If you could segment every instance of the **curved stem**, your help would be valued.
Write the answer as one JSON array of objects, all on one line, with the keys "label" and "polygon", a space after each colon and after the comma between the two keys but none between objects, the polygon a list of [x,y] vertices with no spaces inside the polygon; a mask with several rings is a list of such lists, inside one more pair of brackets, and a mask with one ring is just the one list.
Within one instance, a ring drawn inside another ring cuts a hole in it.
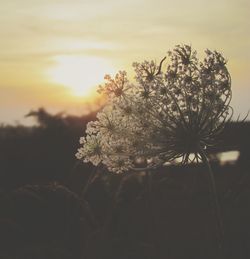
[{"label": "curved stem", "polygon": [[216,226],[217,238],[219,253],[220,253],[218,258],[225,258],[224,241],[224,230],[222,216],[221,211],[221,207],[220,207],[217,193],[214,175],[206,154],[203,149],[203,148],[200,147],[199,153],[203,162],[206,166],[208,170],[209,184],[210,193],[211,197],[211,201],[213,205],[214,212],[216,219]]},{"label": "curved stem", "polygon": [[149,214],[149,219],[151,224],[149,224],[149,236],[151,240],[152,244],[151,245],[153,246],[154,256],[153,258],[157,257],[158,252],[157,243],[157,235],[156,237],[157,226],[154,211],[153,205],[152,188],[152,172],[148,170],[146,172],[145,170],[146,184],[146,193],[147,197],[146,197]]},{"label": "curved stem", "polygon": [[85,185],[81,194],[84,199],[87,192],[90,185],[92,184],[95,177],[98,171],[98,167],[94,167],[89,177],[88,178],[87,183]]}]

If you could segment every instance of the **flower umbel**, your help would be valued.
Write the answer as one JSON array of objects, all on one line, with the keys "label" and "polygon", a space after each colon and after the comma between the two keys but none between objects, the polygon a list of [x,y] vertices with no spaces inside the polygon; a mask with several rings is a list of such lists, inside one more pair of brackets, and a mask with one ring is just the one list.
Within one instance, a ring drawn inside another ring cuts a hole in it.
[{"label": "flower umbel", "polygon": [[197,53],[189,45],[177,45],[173,50],[168,52],[169,63],[163,72],[162,66],[165,58],[158,64],[153,61],[133,64],[136,74],[136,83],[129,83],[125,72],[119,72],[113,80],[110,76],[105,77],[108,81],[100,90],[110,96],[107,106],[99,113],[95,122],[90,122],[87,127],[87,136],[83,141],[83,147],[78,150],[77,157],[86,162],[90,161],[95,165],[101,163],[107,166],[112,172],[121,172],[138,167],[137,162],[139,158],[148,161],[146,166],[150,168],[180,158],[184,164],[189,161],[192,153],[193,159],[200,160],[200,151],[214,144],[215,137],[219,134],[232,114],[230,102],[232,96],[230,75],[226,67],[226,61],[221,54],[216,51],[206,50],[204,60],[200,62],[197,57]]}]

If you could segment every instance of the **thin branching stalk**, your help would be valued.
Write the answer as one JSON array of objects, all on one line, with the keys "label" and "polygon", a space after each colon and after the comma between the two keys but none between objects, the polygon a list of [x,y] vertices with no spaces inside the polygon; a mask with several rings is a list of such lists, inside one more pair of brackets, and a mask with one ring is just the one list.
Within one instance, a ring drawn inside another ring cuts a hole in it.
[{"label": "thin branching stalk", "polygon": [[157,232],[157,222],[155,217],[155,213],[153,197],[152,186],[152,171],[148,170],[145,171],[146,189],[146,198],[149,214],[148,212],[150,223],[152,224],[149,224],[149,240],[151,240],[152,244],[154,251],[153,249],[154,254],[154,258],[159,258],[158,255],[158,251],[159,245],[158,247]]},{"label": "thin branching stalk", "polygon": [[202,159],[202,161],[205,165],[207,167],[208,171],[207,170],[208,176],[210,193],[212,206],[213,206],[216,223],[217,245],[218,243],[219,257],[217,258],[224,259],[225,257],[225,245],[224,236],[225,236],[222,216],[221,209],[219,202],[217,193],[215,180],[213,172],[207,156],[202,147],[199,152]]},{"label": "thin branching stalk", "polygon": [[95,180],[96,175],[98,172],[98,167],[94,167],[92,170],[92,171],[89,177],[88,178],[87,182],[84,187],[82,192],[82,196],[84,199],[87,192],[89,187],[93,182],[94,178]]}]

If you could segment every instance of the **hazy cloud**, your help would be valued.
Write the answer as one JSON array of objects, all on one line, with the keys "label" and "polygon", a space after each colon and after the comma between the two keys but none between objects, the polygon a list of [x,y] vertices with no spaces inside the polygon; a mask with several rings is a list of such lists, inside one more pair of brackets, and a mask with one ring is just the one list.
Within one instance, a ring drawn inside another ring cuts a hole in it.
[{"label": "hazy cloud", "polygon": [[[53,57],[63,55],[92,55],[105,57],[125,66],[126,70],[133,61],[148,58],[161,58],[168,49],[179,43],[190,43],[200,52],[207,48],[216,49],[223,52],[228,59],[235,86],[235,94],[237,96],[239,87],[243,87],[250,97],[249,85],[250,53],[249,47],[250,43],[250,0],[178,0],[174,1],[166,0],[111,0],[107,1],[99,0],[88,1],[84,0],[21,0],[0,0],[1,9],[0,24],[0,73],[2,84],[10,86],[14,84],[14,79],[17,87],[21,84],[27,86],[35,82],[42,83],[41,70],[53,62]],[[237,100],[238,105],[247,106],[245,96],[244,105]],[[12,73],[16,74],[16,78],[9,80]]]}]

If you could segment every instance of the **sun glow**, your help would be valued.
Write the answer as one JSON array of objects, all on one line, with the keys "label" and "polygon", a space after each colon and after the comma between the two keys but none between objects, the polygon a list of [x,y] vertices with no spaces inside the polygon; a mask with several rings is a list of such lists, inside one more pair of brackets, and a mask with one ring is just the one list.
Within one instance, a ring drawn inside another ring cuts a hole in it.
[{"label": "sun glow", "polygon": [[70,90],[71,94],[77,96],[90,98],[95,96],[98,85],[104,82],[104,78],[105,74],[113,74],[115,71],[113,67],[109,61],[103,58],[88,56],[57,56],[55,60],[57,64],[49,70],[49,76],[51,80],[55,83],[60,84]]}]

